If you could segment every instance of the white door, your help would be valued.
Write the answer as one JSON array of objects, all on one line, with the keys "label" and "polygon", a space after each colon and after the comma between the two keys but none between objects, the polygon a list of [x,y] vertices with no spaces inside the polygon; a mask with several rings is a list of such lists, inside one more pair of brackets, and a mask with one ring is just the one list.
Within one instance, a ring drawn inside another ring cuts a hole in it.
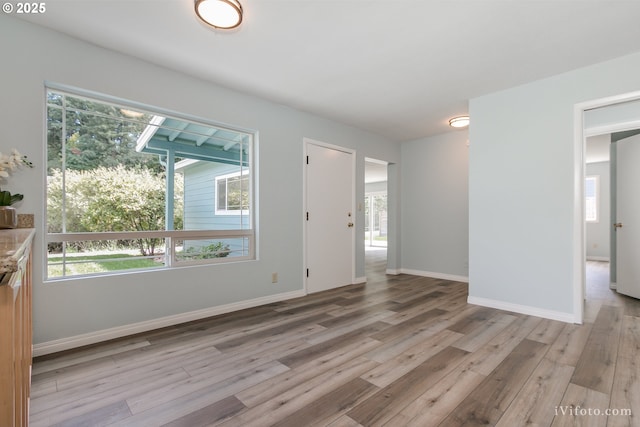
[{"label": "white door", "polygon": [[636,298],[640,298],[640,252],[637,247],[640,237],[640,166],[640,138],[627,138],[617,142],[617,199],[616,228],[616,248],[617,292]]},{"label": "white door", "polygon": [[306,206],[305,218],[306,230],[306,292],[311,293],[351,284],[354,276],[354,235],[355,213],[353,209],[355,199],[354,194],[354,160],[355,154],[345,149],[321,145],[307,141],[305,146]]}]

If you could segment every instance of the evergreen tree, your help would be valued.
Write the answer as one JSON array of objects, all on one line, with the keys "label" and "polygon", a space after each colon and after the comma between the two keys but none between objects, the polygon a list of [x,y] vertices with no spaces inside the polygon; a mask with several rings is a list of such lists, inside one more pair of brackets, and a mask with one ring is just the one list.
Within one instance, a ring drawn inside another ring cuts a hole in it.
[{"label": "evergreen tree", "polygon": [[[140,116],[132,115],[128,110],[114,105],[56,93],[48,92],[48,170],[62,168],[62,134],[65,130],[65,168],[76,170],[91,170],[101,167],[143,167],[159,173],[163,171],[157,156],[139,152],[135,150],[137,140],[151,119],[151,115],[145,114]],[[63,130],[63,121],[66,128]]]}]

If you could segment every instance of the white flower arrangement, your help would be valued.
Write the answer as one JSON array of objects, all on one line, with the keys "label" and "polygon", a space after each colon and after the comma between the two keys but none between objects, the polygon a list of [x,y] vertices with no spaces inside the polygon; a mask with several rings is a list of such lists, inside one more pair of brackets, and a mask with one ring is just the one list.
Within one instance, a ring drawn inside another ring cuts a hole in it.
[{"label": "white flower arrangement", "polygon": [[[9,155],[0,152],[0,180],[6,180],[10,175],[12,173],[23,166],[34,168],[33,163],[29,161],[26,155],[22,155],[18,150],[14,148]],[[0,206],[9,206],[18,201],[22,200],[24,196],[21,194],[12,194],[8,191],[0,189]]]}]

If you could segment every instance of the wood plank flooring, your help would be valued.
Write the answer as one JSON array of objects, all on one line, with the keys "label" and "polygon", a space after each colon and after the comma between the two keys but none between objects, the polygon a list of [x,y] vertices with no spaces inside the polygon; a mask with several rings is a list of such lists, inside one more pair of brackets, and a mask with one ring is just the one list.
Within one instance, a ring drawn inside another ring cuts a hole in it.
[{"label": "wood plank flooring", "polygon": [[[589,262],[587,322],[579,326],[466,304],[467,284],[408,275],[386,276],[383,251],[367,251],[368,284],[351,286],[164,329],[38,359],[34,364],[30,427],[53,426],[245,426],[338,427],[371,426],[458,426],[462,425],[533,426],[593,425],[598,426],[640,426],[640,301],[618,295],[607,287],[606,264]],[[605,416],[607,410],[619,411]]]}]

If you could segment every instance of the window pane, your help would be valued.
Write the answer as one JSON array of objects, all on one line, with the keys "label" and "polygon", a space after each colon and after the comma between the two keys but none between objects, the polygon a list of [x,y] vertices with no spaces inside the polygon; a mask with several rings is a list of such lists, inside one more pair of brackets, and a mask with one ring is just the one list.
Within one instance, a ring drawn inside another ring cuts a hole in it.
[{"label": "window pane", "polygon": [[224,178],[217,181],[217,210],[227,210],[227,180],[228,179]]},{"label": "window pane", "polygon": [[[130,268],[156,268],[167,264],[165,235],[152,239],[145,238],[143,233],[182,230],[233,230],[253,228],[249,211],[251,207],[251,186],[249,157],[252,151],[253,134],[163,115],[49,89],[47,93],[47,232],[63,234],[59,241],[48,244],[49,251],[56,256],[50,261],[49,278],[78,274],[91,274],[118,270],[105,265],[118,265],[122,251],[134,251],[147,262],[146,266]],[[83,242],[63,243],[78,237],[65,238],[64,233],[81,233],[83,239],[93,233],[132,233],[112,242],[90,238]],[[231,248],[225,257],[247,256],[251,239],[242,237],[223,243]],[[213,257],[205,251],[199,254],[207,259]]]},{"label": "window pane", "polygon": [[176,261],[181,262],[208,259],[230,258],[239,257],[246,257],[250,255],[249,250],[249,239],[246,237],[240,237],[236,238],[212,239],[199,239],[201,240],[192,239],[183,241],[181,246],[176,247]]},{"label": "window pane", "polygon": [[241,210],[243,205],[242,202],[243,196],[242,181],[242,177],[233,177],[227,179],[227,210]]},{"label": "window pane", "polygon": [[591,176],[586,178],[585,183],[585,220],[588,222],[593,222],[598,221],[598,176]]},{"label": "window pane", "polygon": [[246,210],[250,209],[250,204],[249,183],[250,183],[248,175],[244,175],[241,180],[241,209]]},{"label": "window pane", "polygon": [[591,198],[595,197],[596,195],[596,180],[593,178],[587,178],[586,180],[585,191],[586,197]]},{"label": "window pane", "polygon": [[[193,206],[193,210],[200,210],[198,218],[202,224],[208,224],[210,229],[216,230],[250,228],[249,216],[250,202],[250,177],[247,170],[225,164],[200,162],[185,169],[185,201],[189,206]],[[197,194],[205,192],[210,188],[209,180],[215,175],[215,185],[212,189],[215,193],[216,206],[210,211],[205,211],[206,205],[201,203],[197,199]],[[187,218],[187,227],[198,226],[196,218]]]},{"label": "window pane", "polygon": [[157,248],[164,248],[164,239],[136,239],[134,240],[111,240],[68,242],[49,242],[48,247],[47,269],[49,278],[58,278],[78,275],[97,274],[129,270],[150,269],[164,267],[164,250],[158,252]]},{"label": "window pane", "polygon": [[62,155],[63,114],[63,109],[50,106],[47,109],[47,129],[48,149],[47,153],[48,155],[48,165],[49,169],[61,169]]}]

